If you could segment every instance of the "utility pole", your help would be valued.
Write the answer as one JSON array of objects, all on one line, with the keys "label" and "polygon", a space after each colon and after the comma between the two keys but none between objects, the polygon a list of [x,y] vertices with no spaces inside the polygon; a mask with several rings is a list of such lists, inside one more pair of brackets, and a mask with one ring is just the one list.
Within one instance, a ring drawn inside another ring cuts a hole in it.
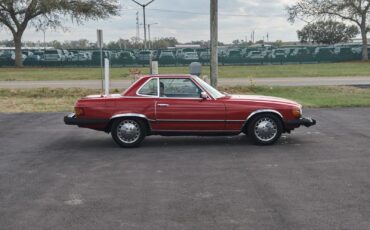
[{"label": "utility pole", "polygon": [[148,33],[149,45],[149,49],[151,49],[151,37],[150,32],[151,24],[148,24]]},{"label": "utility pole", "polygon": [[45,52],[46,49],[46,28],[40,28],[40,29],[43,33],[43,46]]},{"label": "utility pole", "polygon": [[211,33],[211,39],[210,37],[211,43],[211,57],[210,70],[211,74],[210,78],[211,80],[211,84],[213,87],[217,87],[218,83],[218,0],[210,0],[210,21],[211,29],[210,27]]},{"label": "utility pole", "polygon": [[138,42],[140,39],[140,26],[139,17],[139,13],[137,10],[136,15],[136,36]]},{"label": "utility pole", "polygon": [[150,23],[152,24],[148,24],[148,35],[149,45],[149,49],[151,49],[151,27],[152,25],[156,25],[159,23]]},{"label": "utility pole", "polygon": [[151,3],[155,1],[156,0],[151,0],[151,1],[145,4],[141,4],[135,0],[132,0],[133,2],[137,4],[143,8],[143,12],[144,26],[144,48],[147,49],[147,45],[146,32],[146,17],[145,10],[147,6],[151,4]]},{"label": "utility pole", "polygon": [[43,35],[45,36],[43,36],[44,40],[44,53],[46,49],[46,29],[41,30],[43,31]]}]

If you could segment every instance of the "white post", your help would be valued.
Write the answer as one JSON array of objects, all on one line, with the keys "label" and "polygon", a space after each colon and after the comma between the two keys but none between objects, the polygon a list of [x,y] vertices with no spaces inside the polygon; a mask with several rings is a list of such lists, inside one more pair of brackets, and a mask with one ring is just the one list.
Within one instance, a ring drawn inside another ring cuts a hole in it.
[{"label": "white post", "polygon": [[105,79],[104,83],[105,87],[105,94],[106,96],[109,95],[110,87],[110,66],[109,59],[107,58],[105,58]]},{"label": "white post", "polygon": [[103,64],[103,45],[104,47],[103,38],[103,31],[99,29],[97,31],[97,48],[101,49],[100,50],[100,57],[101,73],[101,79],[102,83],[101,86],[102,87],[101,89],[103,94],[104,87],[104,83],[103,68],[104,67]]},{"label": "white post", "polygon": [[156,75],[159,73],[158,62],[159,61],[152,61],[151,64],[151,74]]}]

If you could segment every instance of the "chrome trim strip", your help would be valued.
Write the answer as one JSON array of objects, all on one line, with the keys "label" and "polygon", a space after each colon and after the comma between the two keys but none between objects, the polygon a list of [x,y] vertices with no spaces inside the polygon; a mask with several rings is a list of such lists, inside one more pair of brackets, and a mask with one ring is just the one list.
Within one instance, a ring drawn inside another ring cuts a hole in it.
[{"label": "chrome trim strip", "polygon": [[[136,95],[140,97],[153,98],[159,98],[160,94],[159,96],[159,78],[157,77],[153,77],[149,78],[146,82],[142,84],[140,88],[136,91]],[[139,93],[139,91],[150,81],[154,79],[157,79],[157,96],[149,95],[144,95]]]},{"label": "chrome trim strip", "polygon": [[246,122],[252,117],[257,114],[262,113],[267,113],[265,112],[272,113],[279,115],[282,119],[283,118],[282,114],[279,112],[275,110],[271,109],[259,109],[261,110],[257,110],[251,113],[246,120]]},{"label": "chrome trim strip", "polygon": [[157,95],[159,99],[161,97],[160,93],[161,94],[160,84],[160,80],[158,76],[157,79]]},{"label": "chrome trim strip", "polygon": [[175,100],[179,100],[177,99],[186,100],[194,100],[203,101],[203,99],[199,97],[200,98],[189,98],[191,97],[187,98],[175,97],[160,97],[160,99],[167,99],[165,100],[169,99],[172,100],[170,99]]},{"label": "chrome trim strip", "polygon": [[169,104],[157,104],[157,106],[162,107],[169,107]]},{"label": "chrome trim strip", "polygon": [[153,121],[155,120],[148,119],[147,116],[146,116],[142,114],[131,113],[128,113],[124,114],[117,114],[111,117],[110,120],[118,118],[131,117],[137,117],[145,119],[149,121]]},{"label": "chrome trim strip", "polygon": [[227,122],[225,123],[232,122],[245,122],[245,120],[199,120],[183,119],[159,119],[155,121],[160,122]]},{"label": "chrome trim strip", "polygon": [[251,113],[247,118],[241,128],[241,132],[243,130],[247,123],[254,115],[262,113],[273,113],[279,116],[283,119],[283,115],[279,112],[275,110],[271,109],[259,109],[261,110],[257,110]]},{"label": "chrome trim strip", "polygon": [[[176,77],[172,78],[168,77],[164,78],[161,79],[188,79],[203,92],[205,92],[209,95],[210,99],[214,99],[213,100],[215,99],[205,90],[204,89],[195,79],[194,80],[192,76],[190,78],[188,77],[182,77],[184,78],[179,77],[175,78]],[[194,100],[194,99],[202,101],[205,99],[199,98],[201,97],[197,98],[191,98],[175,97],[161,97],[159,94],[159,98],[170,99],[190,99]],[[159,78],[158,85],[160,81],[160,79]]]},{"label": "chrome trim strip", "polygon": [[70,114],[69,113],[67,117],[69,118],[73,118],[77,116],[76,115],[75,113],[71,113]]},{"label": "chrome trim strip", "polygon": [[122,98],[131,98],[140,99],[145,98],[160,99],[158,98],[163,99],[171,99],[178,100],[176,99],[189,100],[196,100],[200,101],[203,99],[199,98],[179,98],[163,97],[151,96],[147,96],[143,95],[145,96],[122,96]]},{"label": "chrome trim strip", "polygon": [[152,130],[152,132],[170,132],[189,133],[208,133],[212,132],[217,133],[240,133],[240,130]]},{"label": "chrome trim strip", "polygon": [[[143,98],[141,97],[150,98],[154,98],[158,99],[159,98],[175,100],[178,99],[193,100],[197,100],[202,101],[203,99],[199,97],[200,98],[193,98],[175,97],[160,97],[160,77],[151,77],[144,83],[142,85],[136,92],[136,96],[122,96],[125,98]],[[150,81],[156,78],[157,80],[157,85],[158,83],[157,90],[157,96],[149,95],[144,95],[139,93],[140,90]],[[215,100],[210,93],[206,91],[193,77],[187,78],[181,78],[183,79],[189,79],[198,87],[204,92],[205,92],[209,95],[212,100]],[[172,79],[167,76],[168,77],[162,78],[165,79]]]},{"label": "chrome trim strip", "polygon": [[194,85],[195,84],[200,88],[203,90],[204,93],[205,91],[212,100],[218,100],[211,95],[213,94],[211,94],[201,86],[201,84],[195,79],[193,75],[192,74],[190,79],[193,81]]}]

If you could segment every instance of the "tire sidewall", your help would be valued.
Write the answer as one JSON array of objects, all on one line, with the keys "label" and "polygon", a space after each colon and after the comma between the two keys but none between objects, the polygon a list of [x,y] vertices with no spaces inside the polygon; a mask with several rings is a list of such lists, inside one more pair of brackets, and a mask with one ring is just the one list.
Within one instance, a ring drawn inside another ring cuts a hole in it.
[{"label": "tire sidewall", "polygon": [[[283,131],[283,125],[281,120],[277,115],[271,114],[258,114],[252,118],[251,122],[249,122],[247,129],[248,136],[250,137],[255,144],[260,145],[271,145],[276,143],[279,138],[280,138]],[[258,138],[255,133],[254,130],[256,123],[263,118],[268,118],[272,119],[276,123],[277,129],[277,133],[276,135],[272,140],[268,141],[263,141]]]},{"label": "tire sidewall", "polygon": [[[124,119],[117,119],[113,122],[111,130],[111,134],[113,139],[120,147],[131,148],[138,147],[145,138],[146,136],[146,130],[144,122],[138,119],[128,118]],[[118,136],[117,131],[117,129],[120,123],[124,121],[132,121],[136,122],[139,126],[140,128],[140,136],[137,141],[136,141],[132,143],[128,143],[122,142]]]}]

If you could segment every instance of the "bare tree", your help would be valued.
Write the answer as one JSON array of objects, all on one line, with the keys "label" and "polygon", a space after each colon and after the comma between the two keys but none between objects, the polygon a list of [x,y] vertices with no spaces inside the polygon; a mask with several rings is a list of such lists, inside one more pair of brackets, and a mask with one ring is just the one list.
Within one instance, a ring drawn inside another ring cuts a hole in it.
[{"label": "bare tree", "polygon": [[54,28],[61,27],[64,22],[68,21],[68,19],[79,24],[87,20],[95,20],[108,17],[112,15],[117,15],[119,12],[118,0],[47,0],[0,0],[0,26],[5,26],[10,30],[13,36],[15,46],[16,66],[19,67],[23,66],[21,53],[22,41],[22,37],[25,31],[30,25],[37,29],[49,27]]},{"label": "bare tree", "polygon": [[369,31],[368,20],[370,5],[370,0],[300,0],[292,6],[286,8],[289,15],[289,21],[293,22],[297,19],[313,21],[331,19],[339,19],[356,24],[359,28],[361,33],[362,38],[363,50],[362,58],[364,61],[368,60],[368,47],[367,34]]}]

